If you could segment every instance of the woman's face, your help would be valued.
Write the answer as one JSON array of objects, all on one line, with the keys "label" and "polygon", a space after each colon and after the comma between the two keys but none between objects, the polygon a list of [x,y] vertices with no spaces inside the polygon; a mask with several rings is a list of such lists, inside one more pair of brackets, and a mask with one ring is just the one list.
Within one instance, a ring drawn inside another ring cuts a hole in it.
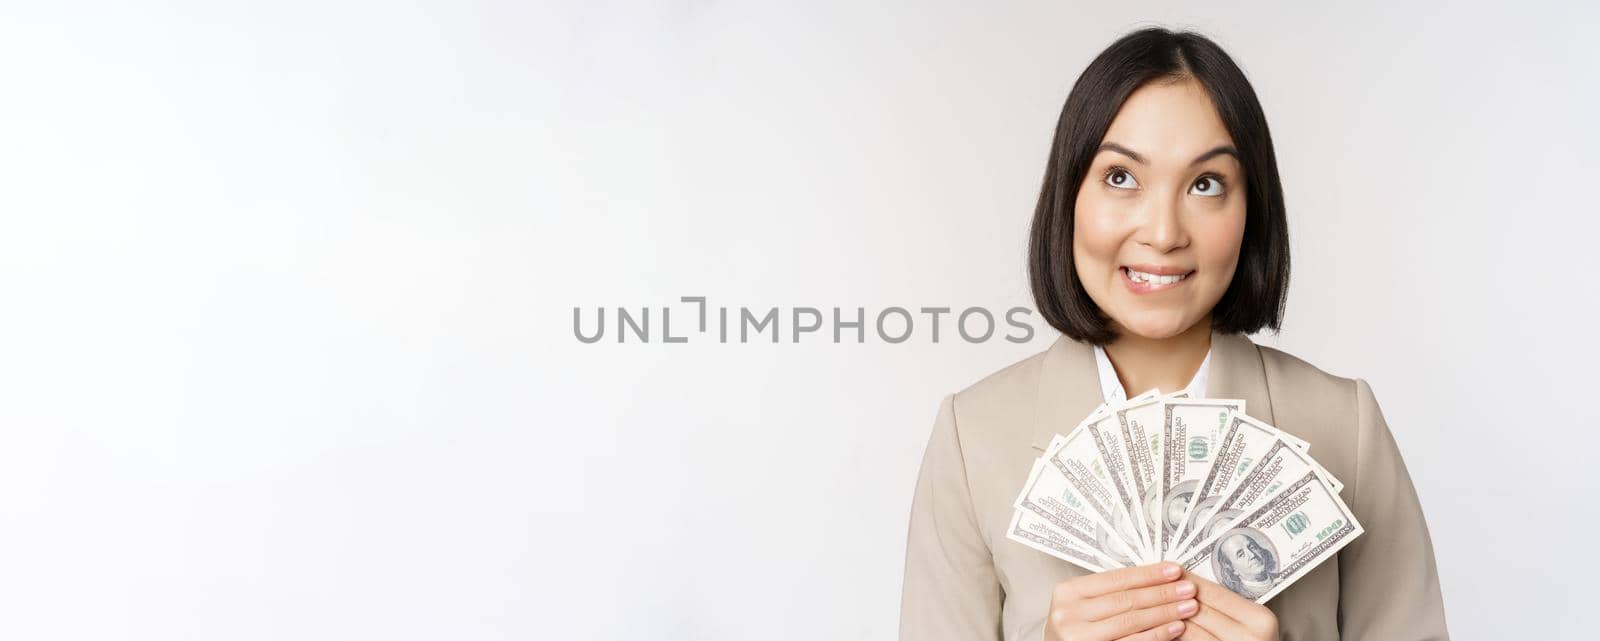
[{"label": "woman's face", "polygon": [[1092,300],[1109,316],[1116,331],[1156,339],[1175,336],[1206,318],[1225,292],[1237,266],[1246,217],[1245,178],[1231,139],[1203,87],[1191,79],[1175,83],[1153,82],[1140,87],[1127,98],[1109,128],[1076,197],[1073,255],[1077,273]]}]

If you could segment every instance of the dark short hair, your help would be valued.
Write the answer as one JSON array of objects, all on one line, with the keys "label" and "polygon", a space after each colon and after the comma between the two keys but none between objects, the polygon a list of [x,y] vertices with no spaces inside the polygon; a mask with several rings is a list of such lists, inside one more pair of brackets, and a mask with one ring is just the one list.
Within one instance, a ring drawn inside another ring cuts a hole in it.
[{"label": "dark short hair", "polygon": [[1076,81],[1065,102],[1058,121],[1030,233],[1028,264],[1031,287],[1038,310],[1050,325],[1074,340],[1102,345],[1118,338],[1107,315],[1094,303],[1080,281],[1073,262],[1074,206],[1080,187],[1106,132],[1124,101],[1133,91],[1151,81],[1193,79],[1204,87],[1236,147],[1245,176],[1247,205],[1246,221],[1237,269],[1227,290],[1212,310],[1212,327],[1223,333],[1253,333],[1265,327],[1280,329],[1290,273],[1290,252],[1283,196],[1268,125],[1253,88],[1235,62],[1212,40],[1193,32],[1148,27],[1122,36],[1097,56]]}]

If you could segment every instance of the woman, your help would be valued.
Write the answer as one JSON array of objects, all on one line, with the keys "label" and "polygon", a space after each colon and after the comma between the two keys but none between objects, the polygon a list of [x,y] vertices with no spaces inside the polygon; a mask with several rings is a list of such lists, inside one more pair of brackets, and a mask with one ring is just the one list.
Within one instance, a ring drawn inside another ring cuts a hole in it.
[{"label": "woman", "polygon": [[[1445,639],[1446,629],[1431,542],[1412,482],[1367,382],[1329,374],[1285,352],[1252,343],[1246,334],[1280,326],[1289,273],[1289,249],[1283,200],[1267,123],[1250,84],[1226,53],[1202,35],[1147,28],[1119,39],[1093,61],[1074,86],[1061,112],[1031,233],[1029,277],[1041,316],[1063,334],[1048,350],[1007,367],[943,399],[919,474],[910,520],[901,617],[901,639],[1246,640],[1286,639]],[[1246,401],[1247,413],[1311,442],[1317,460],[1345,484],[1342,496],[1367,531],[1269,602],[1261,606],[1169,563],[1092,573],[1004,538],[1014,499],[1033,462],[1057,432],[1065,431],[1100,404],[1151,388]]]}]

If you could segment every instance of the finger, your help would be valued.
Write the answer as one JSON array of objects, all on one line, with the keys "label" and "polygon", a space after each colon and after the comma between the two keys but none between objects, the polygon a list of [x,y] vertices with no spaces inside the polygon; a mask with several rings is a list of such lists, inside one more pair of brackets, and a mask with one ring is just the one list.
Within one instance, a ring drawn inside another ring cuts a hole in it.
[{"label": "finger", "polygon": [[1201,603],[1197,613],[1190,617],[1189,622],[1201,627],[1218,638],[1225,639],[1246,639],[1255,637],[1248,628],[1238,621],[1207,603]]},{"label": "finger", "polygon": [[1147,608],[1194,597],[1197,590],[1192,582],[1184,580],[1147,587],[1122,591],[1083,600],[1079,606],[1079,614],[1085,621],[1099,621],[1131,610]]},{"label": "finger", "polygon": [[1185,627],[1181,637],[1181,641],[1220,641],[1218,636],[1205,628],[1192,618],[1184,621]]},{"label": "finger", "polygon": [[1116,641],[1170,641],[1176,638],[1185,631],[1186,625],[1183,621],[1176,621],[1163,625],[1159,625],[1150,629],[1120,638]]},{"label": "finger", "polygon": [[1090,623],[1089,628],[1092,632],[1087,638],[1114,639],[1168,624],[1193,615],[1199,610],[1199,604],[1195,600],[1189,599],[1183,601],[1126,612],[1104,620]]},{"label": "finger", "polygon": [[1072,596],[1085,598],[1170,582],[1177,579],[1182,573],[1181,566],[1169,561],[1155,564],[1112,570],[1083,576],[1061,584],[1063,588],[1071,592]]},{"label": "finger", "polygon": [[1188,579],[1192,580],[1195,584],[1199,595],[1199,599],[1227,614],[1232,618],[1241,620],[1251,615],[1259,605],[1210,580],[1189,573]]},{"label": "finger", "polygon": [[1198,595],[1196,598],[1205,604],[1215,608],[1232,619],[1251,629],[1258,629],[1270,623],[1263,618],[1270,616],[1270,611],[1263,606],[1243,597],[1212,581],[1191,574],[1188,578],[1195,583]]}]

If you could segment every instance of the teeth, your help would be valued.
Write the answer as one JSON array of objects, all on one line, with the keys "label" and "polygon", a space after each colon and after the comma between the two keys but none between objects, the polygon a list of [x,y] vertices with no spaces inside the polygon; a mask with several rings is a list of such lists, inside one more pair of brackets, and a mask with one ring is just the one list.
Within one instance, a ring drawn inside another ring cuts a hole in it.
[{"label": "teeth", "polygon": [[1128,268],[1124,268],[1128,271],[1130,278],[1136,282],[1145,283],[1149,283],[1157,285],[1168,285],[1176,283],[1182,280],[1187,275],[1159,275],[1142,272]]}]

